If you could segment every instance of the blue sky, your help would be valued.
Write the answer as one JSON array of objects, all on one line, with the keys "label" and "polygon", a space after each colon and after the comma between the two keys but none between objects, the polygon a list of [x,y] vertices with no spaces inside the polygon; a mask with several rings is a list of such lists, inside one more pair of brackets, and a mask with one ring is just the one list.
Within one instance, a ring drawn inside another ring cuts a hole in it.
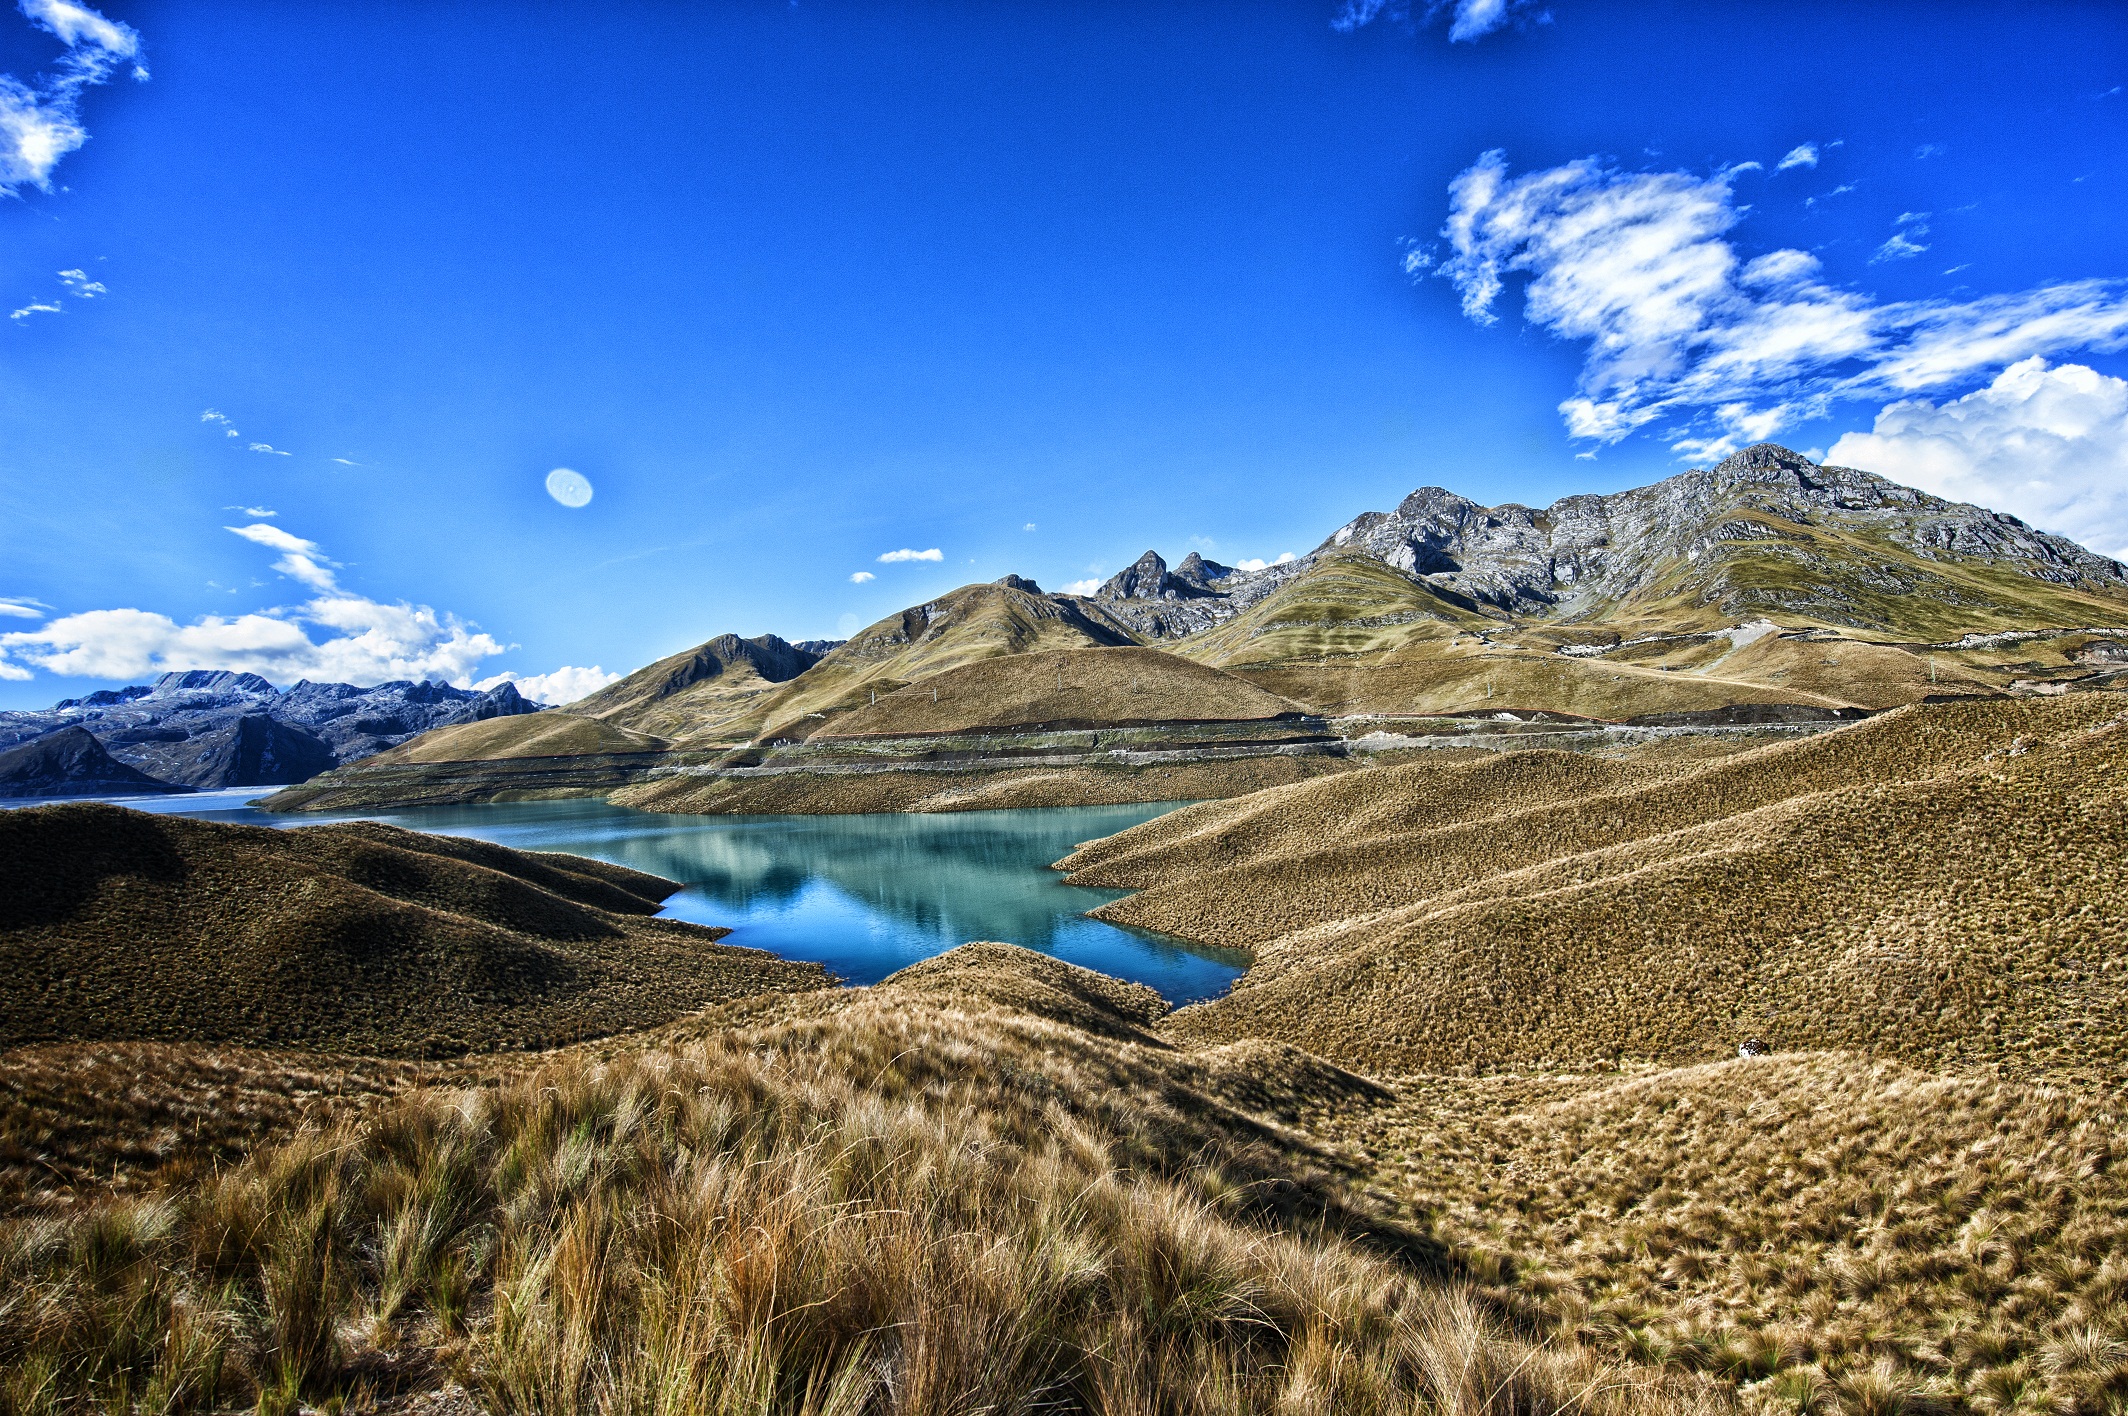
[{"label": "blue sky", "polygon": [[[2018,514],[2116,555],[2128,550],[2127,11],[2115,4],[1342,3],[923,3],[745,0],[690,5],[25,3],[0,19],[0,297],[0,633],[0,706],[30,706],[173,667],[241,667],[274,679],[521,676],[552,699],[724,631],[830,638],[958,584],[1017,571],[1054,588],[1112,573],[1148,546],[1235,562],[1306,551],[1344,520],[1432,483],[1493,503],[1639,485],[1762,436]],[[580,507],[548,494],[557,467],[590,485]]]}]

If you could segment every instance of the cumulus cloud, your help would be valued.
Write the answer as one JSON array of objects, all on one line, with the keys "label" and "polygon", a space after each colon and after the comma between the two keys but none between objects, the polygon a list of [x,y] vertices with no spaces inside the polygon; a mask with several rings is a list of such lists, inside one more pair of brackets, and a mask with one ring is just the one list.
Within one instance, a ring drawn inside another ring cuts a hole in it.
[{"label": "cumulus cloud", "polygon": [[1097,592],[1104,582],[1098,578],[1088,578],[1066,583],[1061,588],[1061,593],[1082,596],[1089,596]]},{"label": "cumulus cloud", "polygon": [[72,0],[22,0],[21,10],[32,23],[61,40],[67,51],[53,72],[33,86],[0,74],[0,193],[16,195],[24,185],[50,191],[52,171],[65,156],[83,145],[88,136],[80,117],[80,97],[87,88],[104,83],[129,60],[134,78],[146,80],[148,71],[139,64],[140,38],[134,30]]},{"label": "cumulus cloud", "polygon": [[1797,167],[1815,168],[1819,161],[1819,150],[1815,143],[1804,143],[1796,146],[1781,158],[1777,165],[1776,171],[1784,171]]},{"label": "cumulus cloud", "polygon": [[1348,33],[1380,20],[1404,24],[1428,24],[1445,12],[1451,15],[1449,37],[1451,41],[1474,41],[1506,25],[1513,13],[1531,8],[1529,0],[1347,0],[1332,23],[1335,29]]},{"label": "cumulus cloud", "polygon": [[525,676],[509,671],[476,682],[471,686],[484,692],[505,682],[514,683],[521,694],[532,701],[550,706],[563,706],[577,701],[620,679],[621,675],[607,672],[597,665],[589,667],[565,666],[543,674]]},{"label": "cumulus cloud", "polygon": [[2035,356],[2010,365],[1985,388],[1939,404],[1920,399],[1898,400],[1881,410],[1871,431],[1844,434],[1827,453],[1828,462],[1862,468],[1949,498],[2008,511],[2041,528],[2063,534],[2114,558],[2128,558],[2128,382],[2073,363],[2053,367]]},{"label": "cumulus cloud", "polygon": [[904,548],[881,554],[877,559],[879,563],[895,563],[925,561],[930,562],[942,561],[942,551],[937,548],[918,550]]},{"label": "cumulus cloud", "polygon": [[[1731,173],[1624,172],[1591,158],[1515,177],[1495,150],[1454,179],[1444,235],[1450,249],[1435,271],[1455,283],[1469,318],[1490,325],[1509,276],[1524,275],[1524,318],[1558,337],[1586,344],[1586,356],[1574,395],[1559,406],[1572,436],[1610,444],[1657,420],[1666,420],[1674,448],[1688,457],[1715,457],[1827,412],[1836,400],[1911,395],[1985,377],[2020,359],[2081,349],[2112,350],[2128,344],[2128,281],[2087,279],[1976,299],[1884,302],[1827,284],[1809,252],[1780,249],[1746,261],[1726,236],[1742,217],[1730,187]],[[1908,213],[1910,232],[1926,214]]]},{"label": "cumulus cloud", "polygon": [[1289,551],[1281,553],[1275,560],[1267,561],[1261,558],[1246,559],[1238,562],[1236,568],[1246,572],[1254,572],[1263,570],[1271,566],[1290,563],[1296,559],[1295,554]]},{"label": "cumulus cloud", "polygon": [[875,573],[866,571],[856,571],[850,577],[851,583],[862,584],[876,579]]}]

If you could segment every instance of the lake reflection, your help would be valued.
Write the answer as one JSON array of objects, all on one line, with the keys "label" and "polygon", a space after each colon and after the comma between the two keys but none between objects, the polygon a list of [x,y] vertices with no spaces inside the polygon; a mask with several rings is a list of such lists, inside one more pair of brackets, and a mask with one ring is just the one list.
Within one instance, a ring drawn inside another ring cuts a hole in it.
[{"label": "lake reflection", "polygon": [[[1148,984],[1175,1004],[1221,995],[1246,964],[1244,956],[1123,929],[1082,915],[1121,893],[1068,886],[1048,865],[1083,843],[1171,811],[1176,804],[1013,810],[931,815],[785,816],[669,816],[583,800],[424,808],[359,814],[423,831],[474,837],[520,849],[570,852],[619,863],[686,884],[667,904],[668,916],[733,929],[731,942],[823,964],[852,983],[872,983],[909,964],[977,938],[1021,944],[1105,973]],[[126,801],[127,805],[218,820],[287,827],[331,818],[271,816],[244,805],[261,793],[252,790]]]}]

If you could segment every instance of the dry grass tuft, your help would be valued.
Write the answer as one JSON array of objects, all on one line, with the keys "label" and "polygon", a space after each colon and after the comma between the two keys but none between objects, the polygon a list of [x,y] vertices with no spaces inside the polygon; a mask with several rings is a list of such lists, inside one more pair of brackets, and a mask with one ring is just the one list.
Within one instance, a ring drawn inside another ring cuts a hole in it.
[{"label": "dry grass tuft", "polygon": [[[1219,1100],[1220,1061],[1183,1058],[1138,1029],[1147,1009],[1133,995],[998,948],[972,953],[960,988],[949,963],[877,989],[746,1005],[701,1040],[565,1057],[489,1091],[422,1091],[260,1153],[236,1169],[167,1193],[0,1228],[0,1411],[386,1408],[460,1382],[492,1410],[552,1412],[1648,1412],[1720,1407],[1704,1379],[1629,1375],[1563,1342],[1529,1342],[1443,1273],[1439,1252],[1372,1214],[1373,1204],[1311,1158],[1306,1140]],[[997,1000],[1001,988],[1050,1012],[1099,1020],[1103,1035]]]}]

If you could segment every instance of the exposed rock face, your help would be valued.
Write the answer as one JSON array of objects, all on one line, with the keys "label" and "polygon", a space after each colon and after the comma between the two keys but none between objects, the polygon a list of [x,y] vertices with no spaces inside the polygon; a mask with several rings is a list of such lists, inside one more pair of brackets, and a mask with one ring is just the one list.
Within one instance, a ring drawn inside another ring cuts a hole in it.
[{"label": "exposed rock face", "polygon": [[1110,613],[1142,635],[1155,638],[1179,638],[1216,624],[1236,611],[1232,593],[1251,579],[1247,572],[1206,560],[1193,550],[1172,572],[1156,551],[1148,550],[1137,562],[1102,585],[1094,595]]},{"label": "exposed rock face", "polygon": [[[101,691],[41,712],[0,712],[0,747],[31,742],[60,729],[79,730],[137,778],[112,787],[63,785],[51,791],[73,793],[291,784],[343,764],[361,759],[438,726],[540,711],[509,683],[483,692],[427,682],[398,681],[372,687],[300,682],[283,694],[261,677],[219,670],[164,673],[153,685]],[[102,770],[87,761],[71,771]]]},{"label": "exposed rock face", "polygon": [[[1939,585],[1922,586],[1911,573],[1848,552],[1828,554],[1816,533],[1821,528],[1883,541],[1925,561],[1994,561],[2036,580],[2115,593],[2128,589],[2128,568],[2059,536],[2036,531],[2015,517],[1937,498],[1857,469],[1822,466],[1775,444],[1757,444],[1716,464],[1618,494],[1569,496],[1540,511],[1513,503],[1488,508],[1437,486],[1415,490],[1392,512],[1365,512],[1300,560],[1248,574],[1191,558],[1172,574],[1152,551],[1097,592],[1111,613],[1148,636],[1175,637],[1220,623],[1335,553],[1356,552],[1382,561],[1415,580],[1510,618],[1564,620],[1592,617],[1623,600],[1658,589],[1737,615],[1789,610],[1856,625],[1873,622],[1857,602],[1868,597],[1950,593]],[[1742,542],[1770,551],[1792,564],[1784,585],[1732,575],[1727,554]]]},{"label": "exposed rock face", "polygon": [[0,797],[36,797],[141,793],[165,793],[184,790],[153,779],[113,758],[92,734],[77,725],[58,729],[0,753]]},{"label": "exposed rock face", "polygon": [[840,647],[848,641],[843,639],[796,641],[792,647],[806,653],[813,655],[816,659],[824,657],[835,649]]},{"label": "exposed rock face", "polygon": [[[1362,551],[1412,575],[1517,616],[1571,617],[1625,597],[1727,542],[1806,542],[1805,528],[1828,524],[1877,535],[1925,559],[1974,558],[2011,562],[2033,579],[2117,590],[2128,587],[2128,570],[2061,537],[2035,531],[2014,517],[1944,500],[1856,469],[1822,466],[1774,444],[1758,444],[1719,463],[1613,496],[1569,496],[1541,512],[1513,504],[1488,508],[1436,487],[1421,488],[1390,513],[1368,513],[1339,529],[1315,554],[1342,547]],[[1746,595],[1715,570],[1683,579],[1707,602],[1740,613],[1753,607],[1786,608],[1778,594]],[[1903,587],[1888,582],[1878,589],[1896,595]]]}]

